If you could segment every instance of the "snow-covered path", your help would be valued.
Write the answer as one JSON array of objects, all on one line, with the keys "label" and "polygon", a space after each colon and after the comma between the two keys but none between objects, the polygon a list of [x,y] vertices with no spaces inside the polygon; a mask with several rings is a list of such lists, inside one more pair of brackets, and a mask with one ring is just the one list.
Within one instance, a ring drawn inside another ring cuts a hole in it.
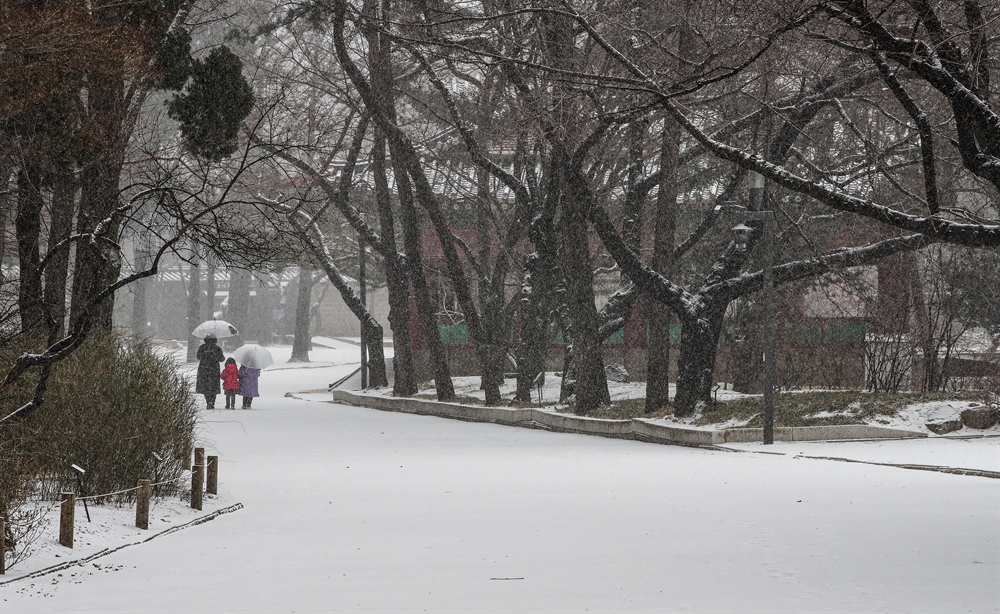
[{"label": "snow-covered path", "polygon": [[[220,499],[245,504],[245,509],[101,559],[116,571],[90,575],[78,584],[50,577],[0,587],[2,613],[31,612],[609,612],[689,611],[713,612],[998,612],[1000,601],[1000,480],[772,455],[755,448],[746,453],[691,449],[382,412],[283,397],[286,391],[316,390],[353,367],[278,364],[261,378],[262,397],[250,412],[217,410],[206,414],[205,437],[220,456]],[[48,598],[26,587],[44,583]]]}]

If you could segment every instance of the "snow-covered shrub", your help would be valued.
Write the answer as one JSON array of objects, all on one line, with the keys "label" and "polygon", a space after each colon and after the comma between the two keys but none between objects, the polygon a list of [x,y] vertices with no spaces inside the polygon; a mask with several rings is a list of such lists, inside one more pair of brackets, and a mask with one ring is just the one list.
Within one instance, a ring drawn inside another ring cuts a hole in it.
[{"label": "snow-covered shrub", "polygon": [[[161,481],[175,480],[182,476],[181,456],[192,437],[198,415],[190,385],[170,356],[158,354],[148,342],[128,337],[106,335],[91,337],[79,350],[53,368],[43,406],[22,419],[0,427],[0,514],[6,515],[11,528],[7,543],[20,557],[39,528],[41,516],[33,511],[58,499],[59,491],[79,491],[73,463],[87,470],[83,477],[84,495],[101,495],[134,488],[140,478]],[[0,411],[5,415],[29,398],[35,382],[26,382],[7,398],[0,400]],[[101,498],[106,502],[124,503],[134,499],[134,490]],[[159,495],[177,492],[183,485],[177,481],[153,489]]]},{"label": "snow-covered shrub", "polygon": [[[188,382],[171,356],[158,354],[148,342],[134,338],[111,335],[94,338],[54,371],[45,406],[31,417],[44,447],[47,475],[45,494],[54,497],[60,490],[77,489],[76,477],[70,467],[73,463],[85,469],[83,484],[87,496],[134,488],[139,479],[168,480],[181,475],[181,454],[193,434],[197,416],[196,404]],[[132,501],[134,491],[112,497],[117,502]]]},{"label": "snow-covered shrub", "polygon": [[47,504],[35,496],[41,469],[37,455],[30,452],[33,447],[27,439],[32,436],[30,432],[16,432],[11,428],[0,429],[0,516],[5,519],[4,531],[0,538],[4,540],[7,568],[12,567],[30,554],[32,544],[48,525],[44,512]]}]

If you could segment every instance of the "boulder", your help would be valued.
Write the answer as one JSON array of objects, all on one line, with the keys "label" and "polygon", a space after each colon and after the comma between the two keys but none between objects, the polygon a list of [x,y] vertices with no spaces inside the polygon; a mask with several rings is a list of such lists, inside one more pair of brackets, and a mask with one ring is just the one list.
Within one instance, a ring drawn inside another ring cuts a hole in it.
[{"label": "boulder", "polygon": [[961,429],[963,425],[961,420],[947,420],[945,421],[933,422],[925,424],[926,428],[937,435],[943,435]]},{"label": "boulder", "polygon": [[997,424],[1000,419],[996,410],[990,407],[978,407],[964,410],[960,413],[962,423],[969,428],[978,429],[987,429],[992,427]]},{"label": "boulder", "polygon": [[608,381],[621,383],[625,383],[629,381],[629,374],[623,364],[610,364],[605,367],[605,374]]}]

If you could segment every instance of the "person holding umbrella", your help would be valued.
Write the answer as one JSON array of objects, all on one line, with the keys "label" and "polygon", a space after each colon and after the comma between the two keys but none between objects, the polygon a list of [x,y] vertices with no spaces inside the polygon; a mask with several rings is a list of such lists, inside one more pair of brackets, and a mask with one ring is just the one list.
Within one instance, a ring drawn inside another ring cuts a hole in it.
[{"label": "person holding umbrella", "polygon": [[196,393],[204,395],[206,402],[206,409],[213,410],[216,397],[220,392],[220,365],[225,359],[223,352],[219,346],[215,335],[209,334],[204,337],[204,342],[197,351],[197,356],[199,363],[196,384]]},{"label": "person holding umbrella", "polygon": [[241,365],[239,369],[239,394],[243,396],[243,409],[251,409],[252,398],[259,396],[258,379],[261,370],[273,364],[273,358],[269,351],[255,344],[248,344],[238,348],[233,352],[233,356]]},{"label": "person holding umbrella", "polygon": [[242,409],[251,409],[252,398],[259,396],[258,380],[261,369],[257,368],[253,368],[242,365],[239,368],[239,393],[243,398]]}]

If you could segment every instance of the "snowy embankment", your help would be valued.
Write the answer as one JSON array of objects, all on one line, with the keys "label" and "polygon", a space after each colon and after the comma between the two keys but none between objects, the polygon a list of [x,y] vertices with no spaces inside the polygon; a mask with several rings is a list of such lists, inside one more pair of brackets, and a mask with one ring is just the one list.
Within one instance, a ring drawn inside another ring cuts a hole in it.
[{"label": "snowy embankment", "polygon": [[[937,434],[927,429],[926,424],[953,421],[961,422],[961,411],[983,405],[977,401],[943,400],[939,401],[915,403],[901,409],[893,416],[878,415],[867,418],[866,424],[873,426],[923,433],[936,438]],[[536,388],[532,393],[532,403],[542,405],[553,410],[567,410],[565,406],[558,404],[561,381],[558,373],[547,373],[541,391]],[[645,382],[632,382],[622,383],[609,381],[608,385],[612,402],[643,399],[645,394]],[[476,377],[453,377],[456,396],[485,400],[485,394],[480,388],[480,379]],[[976,429],[961,427],[954,431],[947,433],[948,437],[974,437],[985,436],[1000,437],[1000,423],[987,429]],[[725,402],[757,396],[736,392],[725,386],[718,386],[713,394],[716,401]],[[700,412],[690,417],[678,418],[670,415],[652,420],[657,423],[679,426],[691,426],[702,417]],[[516,381],[508,377],[500,388],[502,399],[513,399],[516,388]],[[724,429],[744,426],[745,421],[735,419],[703,427],[713,429]],[[814,418],[844,416],[853,417],[852,407],[845,407],[842,411],[811,415]],[[391,396],[391,388],[365,393]],[[427,398],[433,398],[433,387],[422,393]],[[670,396],[675,394],[674,385],[670,384]]]},{"label": "snowy embankment", "polygon": [[[261,397],[251,410],[205,411],[201,442],[220,457],[220,494],[205,507],[244,504],[241,510],[55,574],[0,586],[0,612],[464,612],[703,611],[726,612],[998,612],[1000,601],[1000,480],[796,457],[814,449],[814,456],[861,456],[905,462],[916,446],[926,446],[921,454],[961,466],[993,455],[994,470],[1000,462],[995,438],[803,444],[740,444],[745,453],[662,446],[332,405],[320,391],[356,366],[355,345],[314,350],[311,363],[287,364],[288,349],[275,348],[276,365],[261,374]],[[106,536],[133,540],[132,509],[111,510]],[[151,524],[165,524],[158,514],[179,523],[182,510],[161,502],[151,514]],[[60,553],[59,561],[86,553],[54,546],[51,532],[42,551]],[[51,562],[40,558],[11,569],[8,579]]]}]

